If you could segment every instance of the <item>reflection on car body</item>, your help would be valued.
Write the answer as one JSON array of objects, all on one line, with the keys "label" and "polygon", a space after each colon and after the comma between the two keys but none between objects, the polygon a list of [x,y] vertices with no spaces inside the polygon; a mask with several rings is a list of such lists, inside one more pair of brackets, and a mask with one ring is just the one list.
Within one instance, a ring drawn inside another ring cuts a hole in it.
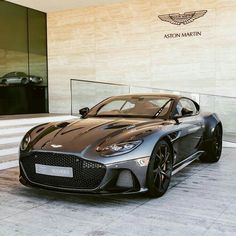
[{"label": "reflection on car body", "polygon": [[0,84],[10,85],[23,84],[21,85],[34,84],[39,84],[43,82],[43,78],[38,76],[30,75],[25,74],[27,73],[21,72],[11,72],[6,74],[0,78]]}]

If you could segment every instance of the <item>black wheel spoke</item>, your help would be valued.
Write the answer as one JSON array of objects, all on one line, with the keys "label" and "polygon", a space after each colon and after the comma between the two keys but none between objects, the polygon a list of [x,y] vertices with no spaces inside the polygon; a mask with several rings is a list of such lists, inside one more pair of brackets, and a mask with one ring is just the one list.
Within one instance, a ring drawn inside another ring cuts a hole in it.
[{"label": "black wheel spoke", "polygon": [[154,177],[157,173],[158,173],[159,169],[160,168],[157,168],[153,170]]},{"label": "black wheel spoke", "polygon": [[156,154],[156,162],[160,163],[162,159],[161,154]]},{"label": "black wheel spoke", "polygon": [[169,179],[170,177],[167,172],[164,172],[163,170],[159,173],[162,173],[160,174],[164,176],[164,177]]},{"label": "black wheel spoke", "polygon": [[162,181],[161,178],[160,172],[159,172],[155,175],[154,179],[154,183],[158,186],[160,186]]},{"label": "black wheel spoke", "polygon": [[170,154],[171,153],[167,152],[162,160],[161,164],[162,168],[164,164],[165,165],[167,162],[170,155]]}]

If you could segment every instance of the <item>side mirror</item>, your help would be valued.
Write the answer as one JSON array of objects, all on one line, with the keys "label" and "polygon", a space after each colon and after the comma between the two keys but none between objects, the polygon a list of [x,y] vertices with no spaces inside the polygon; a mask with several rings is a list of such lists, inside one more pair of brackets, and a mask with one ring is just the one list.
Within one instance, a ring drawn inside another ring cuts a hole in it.
[{"label": "side mirror", "polygon": [[90,108],[86,107],[81,109],[80,108],[79,113],[83,119],[89,112],[89,109]]},{"label": "side mirror", "polygon": [[193,111],[186,108],[182,108],[181,112],[182,116],[186,116],[194,114],[193,113]]}]

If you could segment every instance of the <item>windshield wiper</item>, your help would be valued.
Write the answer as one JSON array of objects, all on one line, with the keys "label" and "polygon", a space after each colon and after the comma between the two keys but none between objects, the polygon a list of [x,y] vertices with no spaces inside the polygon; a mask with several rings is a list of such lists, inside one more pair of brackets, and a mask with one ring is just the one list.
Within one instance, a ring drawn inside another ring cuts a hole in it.
[{"label": "windshield wiper", "polygon": [[164,109],[169,103],[170,102],[175,99],[172,98],[170,99],[160,108],[159,109],[155,114],[153,117],[154,117],[154,118],[159,116]]}]

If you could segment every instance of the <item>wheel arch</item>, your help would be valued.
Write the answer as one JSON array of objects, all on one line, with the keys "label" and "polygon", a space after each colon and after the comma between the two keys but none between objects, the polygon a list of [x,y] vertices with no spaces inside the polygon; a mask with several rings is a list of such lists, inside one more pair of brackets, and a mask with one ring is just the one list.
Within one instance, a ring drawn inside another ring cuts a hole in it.
[{"label": "wheel arch", "polygon": [[172,163],[174,163],[174,150],[173,145],[169,136],[164,136],[163,138],[169,145],[171,149],[172,155]]},{"label": "wheel arch", "polygon": [[151,155],[152,156],[155,149],[158,143],[163,140],[167,142],[169,145],[171,149],[172,155],[172,160],[174,164],[174,150],[173,145],[169,136],[167,134],[162,136],[156,141],[156,142],[153,148]]},{"label": "wheel arch", "polygon": [[204,117],[205,124],[205,128],[204,135],[203,134],[204,141],[206,141],[212,139],[214,131],[217,126],[220,126],[222,134],[223,134],[223,125],[218,116],[214,113],[212,114]]}]

